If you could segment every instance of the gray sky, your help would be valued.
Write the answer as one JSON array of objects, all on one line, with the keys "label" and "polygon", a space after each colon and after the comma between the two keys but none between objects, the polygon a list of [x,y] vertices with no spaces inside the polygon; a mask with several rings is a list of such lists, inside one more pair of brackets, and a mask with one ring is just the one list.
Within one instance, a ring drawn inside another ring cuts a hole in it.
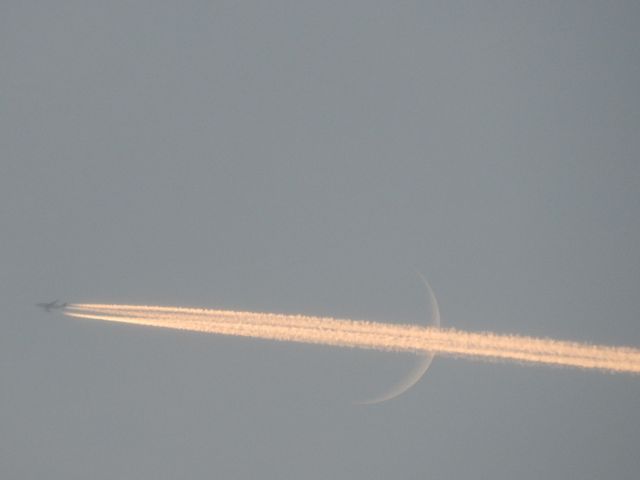
[{"label": "gray sky", "polygon": [[426,322],[426,294],[413,269],[427,275],[439,299],[444,326],[640,346],[640,94],[639,2],[199,2],[4,1],[0,13],[0,478],[409,478],[636,478],[640,467],[640,379],[631,376],[437,358],[425,378],[404,396],[378,406],[356,407],[351,402],[383,392],[414,366],[410,356],[202,335],[84,321],[43,314],[32,303],[47,300],[149,303],[327,315],[406,323]]}]

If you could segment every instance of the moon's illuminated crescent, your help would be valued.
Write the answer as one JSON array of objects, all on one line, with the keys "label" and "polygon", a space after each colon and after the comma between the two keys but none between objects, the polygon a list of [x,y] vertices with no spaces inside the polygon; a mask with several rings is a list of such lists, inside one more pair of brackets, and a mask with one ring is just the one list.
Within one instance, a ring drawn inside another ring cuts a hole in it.
[{"label": "moon's illuminated crescent", "polygon": [[[357,404],[369,405],[384,402],[392,399],[400,395],[409,389],[418,382],[427,371],[433,360],[434,354],[425,354],[422,358],[414,367],[405,378],[392,387],[389,391],[371,399],[359,402]],[[431,326],[440,327],[440,314],[438,304],[434,292],[423,275],[418,272],[418,274],[425,285],[430,298],[431,314]]]}]

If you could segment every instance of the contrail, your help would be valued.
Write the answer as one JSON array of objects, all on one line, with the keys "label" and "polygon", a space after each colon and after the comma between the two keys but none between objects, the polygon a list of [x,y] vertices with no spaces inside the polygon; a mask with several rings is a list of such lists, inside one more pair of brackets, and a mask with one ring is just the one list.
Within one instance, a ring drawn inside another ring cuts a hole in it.
[{"label": "contrail", "polygon": [[199,332],[345,347],[416,353],[421,354],[428,353],[493,361],[513,361],[526,364],[541,364],[635,374],[640,373],[640,350],[636,348],[596,345],[542,338],[484,332],[476,333],[452,329],[381,323],[325,317],[174,307],[97,304],[68,304],[64,310],[64,314],[72,317]]}]

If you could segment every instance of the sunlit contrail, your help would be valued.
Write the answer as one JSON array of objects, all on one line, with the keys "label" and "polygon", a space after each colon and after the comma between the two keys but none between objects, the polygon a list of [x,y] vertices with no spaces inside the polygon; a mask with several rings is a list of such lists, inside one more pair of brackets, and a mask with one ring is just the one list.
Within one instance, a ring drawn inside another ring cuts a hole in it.
[{"label": "sunlit contrail", "polygon": [[597,345],[522,336],[490,333],[473,333],[452,329],[432,328],[321,317],[175,307],[93,304],[70,304],[65,307],[64,314],[73,317],[208,333],[347,347],[418,353],[424,353],[498,361],[514,361],[522,363],[566,366],[615,372],[640,373],[640,350],[635,348]]}]

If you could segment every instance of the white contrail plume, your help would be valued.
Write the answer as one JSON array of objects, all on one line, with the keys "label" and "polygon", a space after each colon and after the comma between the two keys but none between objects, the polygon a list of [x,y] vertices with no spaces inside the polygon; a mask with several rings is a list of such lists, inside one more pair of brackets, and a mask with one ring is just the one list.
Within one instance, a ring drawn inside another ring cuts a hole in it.
[{"label": "white contrail plume", "polygon": [[380,323],[342,319],[306,316],[175,307],[92,304],[69,304],[63,312],[67,315],[73,317],[200,332],[347,347],[418,353],[425,353],[499,361],[514,361],[522,363],[566,366],[615,372],[640,373],[640,350],[635,348],[593,345],[551,339],[489,333],[474,333],[451,329]]}]

